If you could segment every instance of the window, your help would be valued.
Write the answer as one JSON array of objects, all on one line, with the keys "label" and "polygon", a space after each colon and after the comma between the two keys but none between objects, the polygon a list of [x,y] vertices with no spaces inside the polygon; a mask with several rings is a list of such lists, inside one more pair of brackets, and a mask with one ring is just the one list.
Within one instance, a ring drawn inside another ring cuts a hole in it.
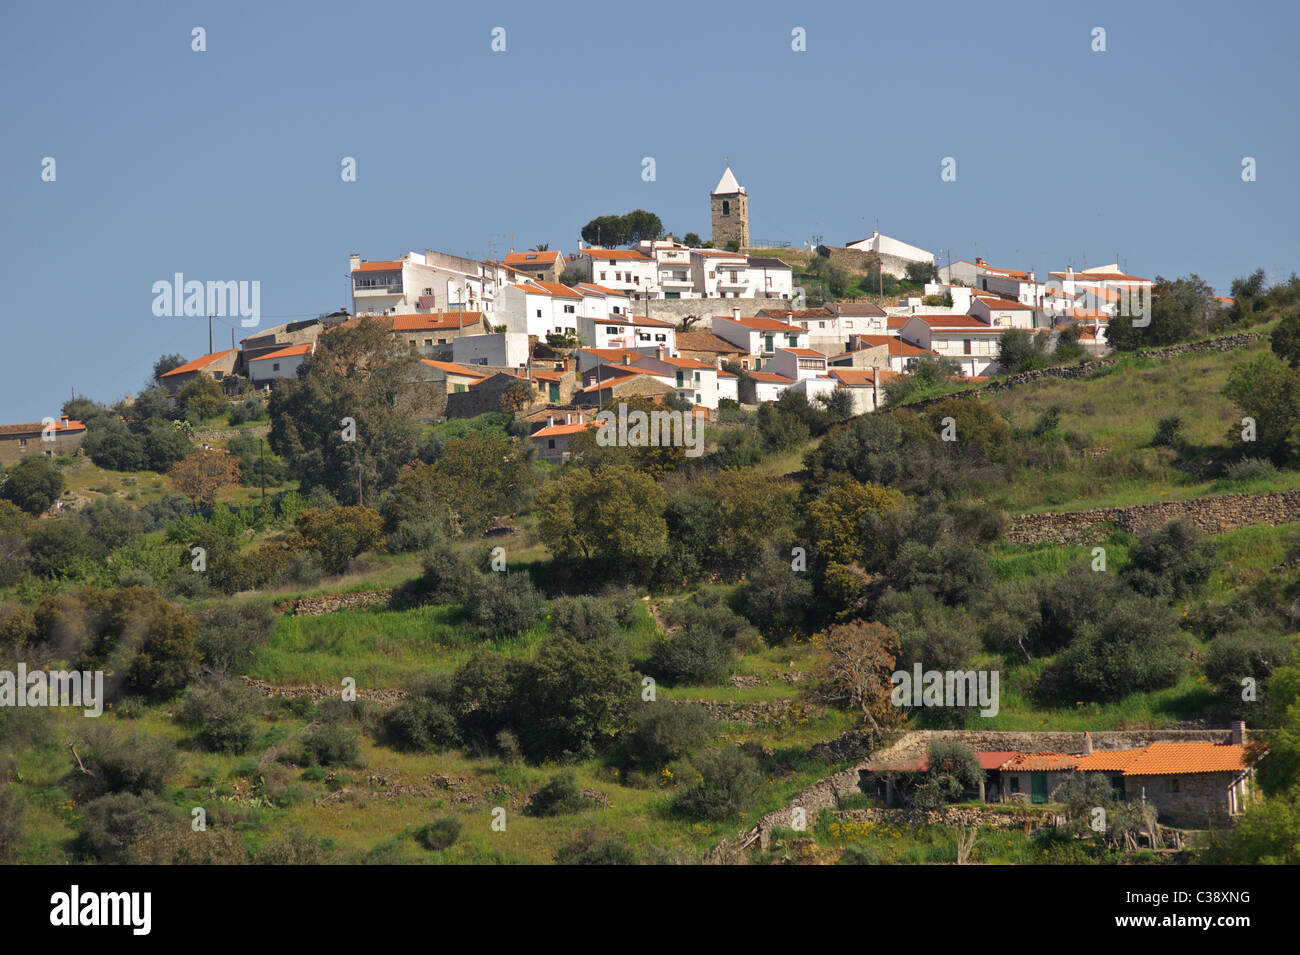
[{"label": "window", "polygon": [[966,338],[963,342],[963,354],[968,355],[972,355],[972,341]]},{"label": "window", "polygon": [[466,391],[466,386],[463,384],[454,384],[453,389],[455,393],[462,393]]},{"label": "window", "polygon": [[425,339],[424,341],[424,345],[427,346],[432,346],[432,339]]},{"label": "window", "polygon": [[215,371],[213,376],[215,380],[219,381],[223,379],[225,373],[221,371]]},{"label": "window", "polygon": [[1178,777],[1170,777],[1167,781],[1167,791],[1171,793],[1176,793],[1180,792],[1180,781]]},{"label": "window", "polygon": [[600,274],[600,278],[602,281],[606,279],[606,272],[601,270]]},{"label": "window", "polygon": [[1020,778],[1017,776],[1011,776],[1009,779],[1009,791],[1012,793],[1020,793]]},{"label": "window", "polygon": [[723,200],[722,205],[722,216],[730,216],[730,205],[728,200]]},{"label": "window", "polygon": [[278,362],[274,362],[273,365],[273,371],[279,371],[280,369],[280,363]]},{"label": "window", "polygon": [[655,341],[660,342],[666,342],[666,334],[655,334]]},{"label": "window", "polygon": [[541,309],[537,309],[536,312],[536,317],[541,317],[542,313]]},{"label": "window", "polygon": [[411,346],[416,346],[416,343],[417,344],[415,339],[412,339],[408,341]]},{"label": "window", "polygon": [[564,312],[570,314],[574,314],[576,310],[575,305],[564,305]]},{"label": "window", "polygon": [[797,335],[787,335],[787,342],[790,347],[796,347],[798,343],[798,339]]},{"label": "window", "polygon": [[554,449],[556,445],[555,443],[555,439],[551,438],[553,439],[548,439],[548,449]]}]

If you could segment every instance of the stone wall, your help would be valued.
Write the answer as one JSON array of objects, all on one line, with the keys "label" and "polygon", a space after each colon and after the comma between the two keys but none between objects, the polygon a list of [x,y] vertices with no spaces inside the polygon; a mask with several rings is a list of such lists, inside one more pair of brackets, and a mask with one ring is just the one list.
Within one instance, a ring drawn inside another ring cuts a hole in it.
[{"label": "stone wall", "polygon": [[907,268],[913,261],[886,253],[882,254],[872,251],[820,245],[815,249],[819,256],[830,260],[832,264],[854,272],[865,272],[874,270],[876,261],[879,261],[881,270],[886,274],[902,280],[907,277]]},{"label": "stone wall", "polygon": [[1017,544],[1053,543],[1060,545],[1080,545],[1104,540],[1117,530],[1138,534],[1160,527],[1176,519],[1186,520],[1204,534],[1215,534],[1241,527],[1255,525],[1273,526],[1300,521],[1300,490],[1250,494],[1225,494],[1180,501],[1168,501],[1122,507],[1103,507],[1061,512],[1020,515],[1013,518],[1005,540]]},{"label": "stone wall", "polygon": [[[1083,754],[1084,748],[1084,732],[1043,731],[917,730],[905,734],[891,746],[874,754],[872,760],[875,765],[909,761],[927,753],[930,741],[934,739],[955,739],[978,751],[1054,752],[1066,754]],[[1202,729],[1190,730],[1164,729],[1153,730],[1098,731],[1090,733],[1094,751],[1109,751],[1139,748],[1154,742],[1203,742],[1230,743],[1232,734],[1230,729]]]},{"label": "stone wall", "polygon": [[[729,298],[655,299],[648,301],[650,319],[678,324],[687,316],[698,316],[701,320],[692,326],[691,331],[712,331],[711,319],[715,316],[731,317],[733,308],[740,307],[742,317],[754,317],[760,309],[776,307],[789,308],[789,301],[779,297],[746,297],[742,298]],[[647,304],[645,300],[631,302],[632,315],[645,318]]]},{"label": "stone wall", "polygon": [[933,810],[922,810],[911,808],[873,808],[854,810],[839,810],[832,813],[835,819],[843,823],[886,823],[911,827],[934,825],[955,828],[975,828],[984,827],[1021,829],[1027,824],[1034,826],[1055,826],[1058,818],[1055,814],[1025,807],[1010,812],[980,807],[951,806]]}]

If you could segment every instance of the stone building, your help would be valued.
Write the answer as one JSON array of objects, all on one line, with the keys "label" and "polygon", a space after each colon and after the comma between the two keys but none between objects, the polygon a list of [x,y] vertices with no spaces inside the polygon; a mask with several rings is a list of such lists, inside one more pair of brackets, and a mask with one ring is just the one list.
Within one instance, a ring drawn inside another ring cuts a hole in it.
[{"label": "stone building", "polygon": [[712,240],[717,249],[726,249],[729,242],[735,241],[742,252],[750,246],[749,219],[746,189],[739,185],[729,165],[710,196],[711,204]]},{"label": "stone building", "polygon": [[88,432],[85,425],[64,415],[59,421],[17,424],[0,426],[0,466],[7,466],[18,462],[31,455],[53,457],[77,454]]}]

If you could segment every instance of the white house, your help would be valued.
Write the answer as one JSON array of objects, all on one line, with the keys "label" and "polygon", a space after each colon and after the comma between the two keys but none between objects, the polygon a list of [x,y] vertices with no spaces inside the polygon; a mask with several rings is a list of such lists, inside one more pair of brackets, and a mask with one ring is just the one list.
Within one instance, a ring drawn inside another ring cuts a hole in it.
[{"label": "white house", "polygon": [[958,362],[963,376],[980,377],[999,371],[998,356],[998,338],[1005,329],[993,327],[971,315],[924,315],[919,314],[909,317],[903,326],[901,336],[904,340]]},{"label": "white house", "polygon": [[249,380],[255,385],[268,385],[278,378],[291,379],[296,377],[299,367],[307,361],[315,350],[315,342],[291,346],[268,353],[247,362]]},{"label": "white house", "polygon": [[897,337],[885,335],[855,335],[850,340],[850,348],[846,352],[830,357],[831,372],[836,368],[877,368],[898,373],[910,371],[918,359],[933,354],[925,349]]},{"label": "white house", "polygon": [[742,254],[713,249],[691,250],[693,285],[701,298],[729,298],[750,297],[749,258]]},{"label": "white house", "polygon": [[567,265],[580,271],[582,280],[626,294],[633,300],[640,300],[647,297],[658,297],[658,264],[654,258],[639,250],[587,248],[579,250],[568,261]]},{"label": "white house", "polygon": [[578,334],[583,345],[592,348],[633,348],[662,345],[671,353],[676,350],[675,327],[673,323],[632,315],[620,316],[612,315],[607,318],[578,317]]},{"label": "white house", "polygon": [[490,282],[485,282],[485,264],[463,257],[427,250],[423,253],[409,252],[397,260],[364,261],[355,253],[350,256],[350,270],[352,282],[352,314],[387,315],[434,311],[470,310],[491,311],[494,307],[495,295]]},{"label": "white house", "polygon": [[741,359],[742,367],[760,369],[778,348],[809,348],[809,332],[799,326],[764,317],[741,318],[739,308],[735,308],[731,317],[715,316],[712,320],[712,330],[715,335],[744,349],[750,357]]},{"label": "white house", "polygon": [[530,352],[528,336],[520,332],[506,332],[464,336],[452,341],[452,361],[464,365],[485,365],[516,368],[525,366],[529,362]]},{"label": "white house", "polygon": [[1034,317],[1036,308],[1017,301],[996,296],[976,293],[972,296],[969,313],[989,325],[998,328],[1015,328],[1031,330],[1035,327]]},{"label": "white house", "polygon": [[768,372],[755,370],[748,372],[748,376],[752,380],[755,392],[755,399],[757,403],[776,401],[785,390],[796,383],[794,379]]},{"label": "white house", "polygon": [[785,348],[777,347],[770,361],[766,363],[764,369],[780,376],[797,380],[825,377],[828,369],[828,360],[826,356],[814,350],[805,348]]},{"label": "white house", "polygon": [[739,402],[739,377],[734,373],[720,369],[718,369],[717,376],[718,400],[727,399]]},{"label": "white house", "polygon": [[548,334],[579,334],[579,317],[585,301],[583,294],[562,284],[542,281],[530,281],[505,287],[495,318],[496,323],[505,325],[508,331],[528,334],[544,341]]},{"label": "white house", "polygon": [[880,256],[882,271],[900,278],[906,276],[906,263],[925,263],[933,266],[934,260],[933,253],[874,231],[871,236],[848,244],[846,248],[866,252],[876,252]]},{"label": "white house", "polygon": [[852,398],[854,415],[858,415],[873,412],[878,409],[883,400],[883,382],[890,372],[875,368],[846,368],[832,367],[829,371],[829,378],[835,382],[836,386],[846,389]]}]

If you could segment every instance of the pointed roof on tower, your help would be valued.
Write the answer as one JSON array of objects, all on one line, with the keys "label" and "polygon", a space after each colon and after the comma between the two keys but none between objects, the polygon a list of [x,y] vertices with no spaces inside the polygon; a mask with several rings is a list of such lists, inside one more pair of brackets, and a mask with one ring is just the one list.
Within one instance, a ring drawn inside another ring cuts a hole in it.
[{"label": "pointed roof on tower", "polygon": [[743,193],[745,190],[739,184],[728,164],[724,173],[712,193],[714,195],[719,195]]}]

